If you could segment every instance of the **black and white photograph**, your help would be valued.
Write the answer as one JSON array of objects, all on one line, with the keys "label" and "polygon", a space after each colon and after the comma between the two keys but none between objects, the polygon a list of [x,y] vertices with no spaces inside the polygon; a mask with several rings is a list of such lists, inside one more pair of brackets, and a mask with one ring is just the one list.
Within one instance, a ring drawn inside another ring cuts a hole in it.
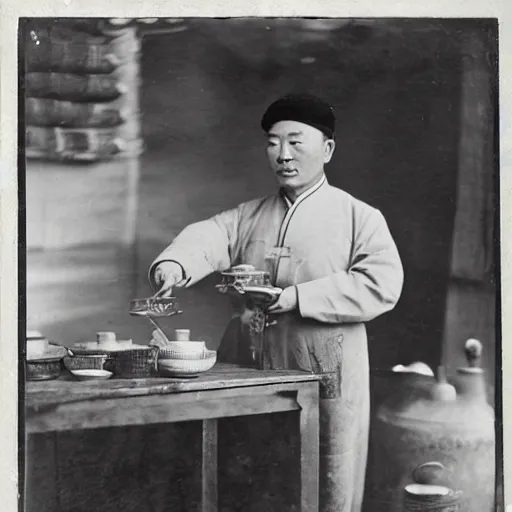
[{"label": "black and white photograph", "polygon": [[504,512],[501,333],[499,24],[497,18],[385,17],[92,17],[20,18],[18,30],[19,352],[19,510],[34,512]]}]

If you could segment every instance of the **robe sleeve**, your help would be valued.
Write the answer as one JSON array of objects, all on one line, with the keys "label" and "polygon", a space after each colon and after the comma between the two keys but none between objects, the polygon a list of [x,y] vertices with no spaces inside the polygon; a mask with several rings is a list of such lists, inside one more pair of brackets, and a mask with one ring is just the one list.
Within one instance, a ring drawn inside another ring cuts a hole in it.
[{"label": "robe sleeve", "polygon": [[403,283],[403,267],[396,247],[384,218],[380,211],[372,210],[355,236],[350,267],[345,271],[297,285],[298,307],[302,317],[329,323],[352,323],[369,321],[394,308],[401,294]]},{"label": "robe sleeve", "polygon": [[240,213],[240,207],[220,213],[207,220],[191,224],[182,230],[169,246],[155,259],[150,268],[149,273],[150,284],[154,287],[154,272],[158,264],[167,261],[174,261],[182,267],[183,281],[188,286],[196,283],[214,272],[226,270],[231,267],[232,253],[238,234],[238,228]]}]

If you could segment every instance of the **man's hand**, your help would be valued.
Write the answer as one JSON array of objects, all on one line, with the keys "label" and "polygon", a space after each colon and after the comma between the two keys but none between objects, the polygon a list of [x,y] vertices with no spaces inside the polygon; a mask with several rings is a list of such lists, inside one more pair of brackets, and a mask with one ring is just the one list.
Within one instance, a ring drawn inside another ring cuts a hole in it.
[{"label": "man's hand", "polygon": [[155,269],[154,278],[156,284],[159,289],[155,295],[156,297],[165,298],[172,296],[172,290],[175,285],[183,280],[183,274],[182,267],[176,262],[165,261],[159,264]]},{"label": "man's hand", "polygon": [[283,313],[291,311],[297,308],[298,301],[297,290],[295,286],[291,286],[286,288],[285,288],[279,297],[277,302],[268,308],[268,312],[274,314]]}]

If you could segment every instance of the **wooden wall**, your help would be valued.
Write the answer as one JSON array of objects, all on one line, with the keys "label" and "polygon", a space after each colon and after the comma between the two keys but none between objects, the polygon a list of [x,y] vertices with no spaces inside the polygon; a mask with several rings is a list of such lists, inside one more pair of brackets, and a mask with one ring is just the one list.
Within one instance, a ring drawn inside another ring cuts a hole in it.
[{"label": "wooden wall", "polygon": [[27,250],[63,250],[83,245],[108,244],[128,247],[135,243],[138,196],[139,164],[138,157],[92,164],[58,163],[35,160],[28,160],[26,166]]},{"label": "wooden wall", "polygon": [[455,224],[453,234],[443,344],[443,360],[453,375],[456,368],[465,364],[463,349],[465,340],[473,337],[483,341],[483,363],[487,376],[489,400],[493,402],[496,383],[496,363],[500,361],[500,354],[496,350],[496,289],[497,281],[495,258],[498,254],[495,250],[496,238],[499,228],[496,222],[497,155],[496,154],[497,84],[495,54],[495,41],[492,34],[484,30],[473,30],[462,37],[463,64],[460,121],[461,129],[459,141]]}]

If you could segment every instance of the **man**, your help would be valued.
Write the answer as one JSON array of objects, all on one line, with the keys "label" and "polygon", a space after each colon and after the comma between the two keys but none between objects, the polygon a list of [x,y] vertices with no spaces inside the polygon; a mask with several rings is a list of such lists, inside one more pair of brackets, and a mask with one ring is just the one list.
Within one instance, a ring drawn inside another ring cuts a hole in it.
[{"label": "man", "polygon": [[[267,157],[279,185],[279,192],[275,195],[247,202],[204,221],[187,226],[155,261],[150,270],[150,280],[158,287],[160,296],[171,296],[173,286],[190,286],[213,272],[226,270],[237,264],[249,264],[259,269],[270,270],[273,284],[284,289],[278,300],[269,310],[271,320],[264,333],[264,368],[298,369],[331,375],[321,387],[320,468],[321,510],[338,512],[359,511],[361,507],[367,451],[369,419],[369,369],[366,331],[364,323],[392,309],[400,297],[403,281],[403,270],[397,250],[381,212],[327,183],[323,167],[331,160],[335,147],[335,119],[333,109],[321,100],[310,95],[289,95],[274,102],[263,115],[261,125],[267,136]],[[226,361],[243,363],[248,360],[249,337],[241,316],[237,313],[228,327],[220,348],[220,358]]]}]

